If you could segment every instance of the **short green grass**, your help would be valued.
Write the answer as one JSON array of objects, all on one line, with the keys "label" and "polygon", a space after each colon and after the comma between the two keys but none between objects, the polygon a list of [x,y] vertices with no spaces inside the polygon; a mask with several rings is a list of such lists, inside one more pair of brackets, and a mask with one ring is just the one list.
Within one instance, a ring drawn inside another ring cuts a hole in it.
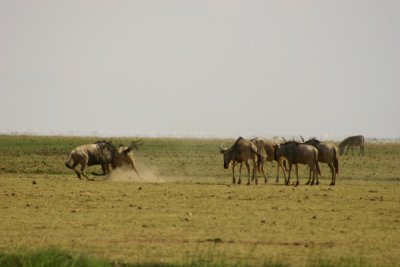
[{"label": "short green grass", "polygon": [[[329,168],[322,166],[322,186],[304,186],[307,172],[305,167],[300,167],[301,185],[297,187],[276,184],[272,178],[268,184],[250,185],[231,185],[231,171],[223,169],[222,157],[217,146],[222,142],[228,146],[235,140],[189,139],[145,139],[141,150],[136,153],[138,168],[145,175],[150,170],[165,181],[156,183],[97,181],[93,182],[81,181],[64,164],[70,150],[76,146],[96,141],[97,138],[9,136],[0,136],[0,251],[12,256],[20,250],[33,251],[54,248],[74,254],[82,254],[113,263],[142,265],[151,264],[186,266],[192,265],[249,266],[285,265],[290,266],[398,266],[400,261],[399,247],[400,241],[400,144],[367,144],[365,157],[352,156],[340,157],[340,172],[336,186],[330,188]],[[275,172],[275,165],[267,163],[267,171],[272,177]],[[113,143],[129,143],[130,138],[114,138]]]}]

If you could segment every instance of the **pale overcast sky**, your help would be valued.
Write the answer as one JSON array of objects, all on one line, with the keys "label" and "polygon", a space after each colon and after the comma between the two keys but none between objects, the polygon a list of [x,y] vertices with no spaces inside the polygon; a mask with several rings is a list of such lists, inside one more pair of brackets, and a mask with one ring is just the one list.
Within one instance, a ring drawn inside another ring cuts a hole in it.
[{"label": "pale overcast sky", "polygon": [[354,134],[363,134],[369,137],[400,137],[400,1],[341,0],[337,1],[187,1],[108,1],[0,0],[0,132],[23,131],[35,131],[39,133],[64,133],[136,136],[140,135],[161,136],[255,136],[292,135],[338,137]]}]

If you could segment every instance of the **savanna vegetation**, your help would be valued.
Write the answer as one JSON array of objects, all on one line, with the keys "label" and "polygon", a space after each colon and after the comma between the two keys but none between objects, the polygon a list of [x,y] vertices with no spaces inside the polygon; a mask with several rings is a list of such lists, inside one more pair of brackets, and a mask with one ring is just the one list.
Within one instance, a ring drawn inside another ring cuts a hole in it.
[{"label": "savanna vegetation", "polygon": [[[31,266],[45,266],[32,263],[54,259],[64,266],[148,266],[156,264],[160,266],[361,266],[400,266],[400,143],[367,143],[365,156],[351,155],[340,157],[337,186],[330,186],[330,171],[326,165],[321,164],[322,177],[320,186],[304,186],[308,173],[305,167],[300,166],[301,185],[297,187],[275,183],[276,164],[266,163],[266,169],[270,179],[268,184],[232,185],[231,170],[225,170],[218,146],[222,141],[227,147],[235,140],[191,139],[144,139],[144,144],[135,154],[138,168],[144,177],[140,179],[131,173],[122,173],[123,179],[97,179],[97,181],[80,181],[73,172],[64,165],[70,151],[78,145],[95,142],[99,138],[85,137],[0,136],[0,265]],[[113,138],[113,144],[128,144],[133,138]],[[90,167],[89,170],[99,171],[100,167]]]}]

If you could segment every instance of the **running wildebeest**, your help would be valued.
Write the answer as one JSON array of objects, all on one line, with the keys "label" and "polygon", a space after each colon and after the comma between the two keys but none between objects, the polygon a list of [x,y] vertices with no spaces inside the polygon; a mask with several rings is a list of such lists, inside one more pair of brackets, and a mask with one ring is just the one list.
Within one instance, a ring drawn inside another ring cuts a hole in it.
[{"label": "running wildebeest", "polygon": [[363,155],[364,157],[364,146],[365,140],[364,136],[360,135],[356,135],[358,136],[351,136],[343,140],[339,145],[339,151],[341,156],[344,152],[346,145],[347,147],[347,149],[345,155],[347,155],[350,148],[352,149],[352,153],[354,152],[353,147],[355,146],[359,146],[360,148],[360,150],[359,155]]},{"label": "running wildebeest", "polygon": [[335,185],[336,179],[339,169],[338,155],[337,147],[333,144],[324,143],[314,138],[308,140],[303,143],[308,144],[314,146],[318,151],[318,161],[323,163],[327,163],[331,171],[332,177],[331,184],[329,185]]},{"label": "running wildebeest", "polygon": [[[140,145],[140,141],[131,142],[133,143],[128,147],[126,148],[116,148],[111,142],[103,141],[98,141],[93,144],[82,145],[72,150],[66,163],[65,162],[65,166],[75,171],[79,179],[81,179],[81,175],[88,179],[89,179],[84,169],[88,166],[97,165],[101,165],[103,173],[99,174],[94,173],[92,174],[99,175],[106,175],[111,172],[110,165],[114,169],[121,166],[125,163],[129,165],[131,162],[130,158],[128,154],[135,148],[138,148],[138,145]],[[80,172],[76,169],[77,165],[80,165]]]},{"label": "running wildebeest", "polygon": [[248,186],[250,183],[250,166],[248,162],[250,158],[253,162],[253,177],[255,177],[255,183],[258,184],[258,181],[256,173],[256,165],[255,160],[257,151],[257,147],[252,143],[248,141],[241,137],[239,137],[233,145],[229,149],[225,148],[222,148],[222,145],[220,145],[220,151],[224,156],[224,169],[228,169],[230,162],[232,162],[233,184],[235,184],[235,164],[240,163],[238,184],[241,184],[241,174],[242,166],[243,162],[244,162],[248,171]]},{"label": "running wildebeest", "polygon": [[[252,139],[249,141],[253,143],[256,145],[257,149],[257,170],[263,174],[266,183],[268,180],[268,176],[265,174],[264,169],[264,163],[267,161],[271,162],[275,160],[274,155],[275,148],[274,147],[274,142],[261,137],[257,137]],[[286,181],[286,174],[281,162],[277,161],[278,165],[277,170],[276,182],[280,181],[279,180],[279,169],[282,168]],[[285,167],[286,168],[286,164],[283,164]]]},{"label": "running wildebeest", "polygon": [[[313,185],[316,177],[316,184],[319,184],[318,178],[318,174],[320,174],[320,171],[318,163],[318,150],[314,147],[310,145],[304,144],[299,143],[294,141],[290,141],[282,144],[277,144],[274,146],[275,148],[274,156],[275,160],[279,160],[283,157],[287,160],[289,167],[289,172],[287,180],[285,181],[286,185],[290,185],[290,180],[292,165],[295,164],[297,183],[296,181],[296,186],[299,185],[298,172],[298,163],[308,165],[310,170],[308,182],[305,184],[309,184]],[[311,182],[311,174],[313,174],[313,178]]]}]

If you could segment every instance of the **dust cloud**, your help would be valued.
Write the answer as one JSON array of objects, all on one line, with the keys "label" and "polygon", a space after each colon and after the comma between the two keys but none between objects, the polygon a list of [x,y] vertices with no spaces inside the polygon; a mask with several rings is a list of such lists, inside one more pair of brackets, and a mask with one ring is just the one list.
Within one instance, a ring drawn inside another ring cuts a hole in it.
[{"label": "dust cloud", "polygon": [[133,182],[154,183],[162,183],[167,182],[162,178],[157,175],[155,169],[147,168],[138,170],[140,175],[139,177],[136,172],[133,170],[127,167],[121,167],[123,168],[119,168],[112,171],[107,180],[113,182]]}]

